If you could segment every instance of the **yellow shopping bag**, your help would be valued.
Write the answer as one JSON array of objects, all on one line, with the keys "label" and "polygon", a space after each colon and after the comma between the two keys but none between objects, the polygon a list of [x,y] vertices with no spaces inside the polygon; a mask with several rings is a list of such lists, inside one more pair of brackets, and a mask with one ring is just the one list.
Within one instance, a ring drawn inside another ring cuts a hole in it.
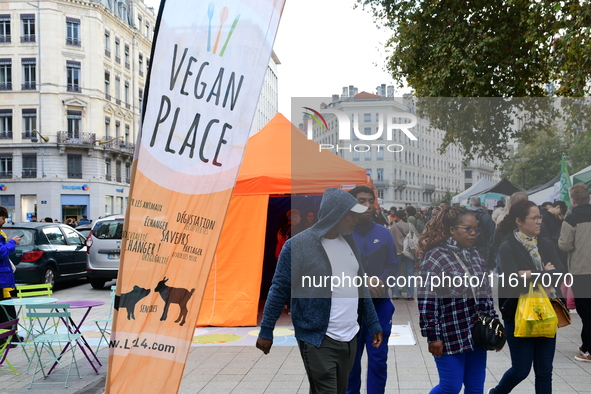
[{"label": "yellow shopping bag", "polygon": [[530,282],[528,293],[523,294],[519,297],[518,304],[515,316],[515,328],[514,337],[546,337],[553,338],[557,332],[558,320],[556,313],[546,292],[543,287],[539,284],[535,290]]}]

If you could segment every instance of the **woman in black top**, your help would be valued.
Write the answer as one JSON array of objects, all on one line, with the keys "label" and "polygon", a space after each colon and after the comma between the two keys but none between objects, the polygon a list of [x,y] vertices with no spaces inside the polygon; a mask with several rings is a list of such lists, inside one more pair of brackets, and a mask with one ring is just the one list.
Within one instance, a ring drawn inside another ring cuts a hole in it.
[{"label": "woman in black top", "polygon": [[[523,380],[528,376],[533,363],[535,374],[535,394],[552,394],[552,375],[553,361],[556,344],[556,338],[537,337],[533,338],[518,338],[514,336],[515,324],[514,320],[519,296],[529,290],[529,284],[539,275],[538,283],[542,282],[542,275],[550,275],[554,284],[556,277],[551,274],[564,272],[563,266],[551,241],[544,238],[538,238],[542,221],[539,209],[534,202],[524,200],[516,203],[512,206],[508,214],[499,225],[498,231],[508,236],[506,240],[499,249],[501,273],[504,277],[504,287],[499,287],[499,303],[507,333],[507,341],[510,350],[512,366],[506,372],[497,386],[489,390],[488,394],[504,394],[509,393]],[[516,286],[514,280],[510,281],[509,277],[519,279]],[[554,293],[554,288],[546,288],[547,292]],[[523,274],[528,280],[524,283]]]}]

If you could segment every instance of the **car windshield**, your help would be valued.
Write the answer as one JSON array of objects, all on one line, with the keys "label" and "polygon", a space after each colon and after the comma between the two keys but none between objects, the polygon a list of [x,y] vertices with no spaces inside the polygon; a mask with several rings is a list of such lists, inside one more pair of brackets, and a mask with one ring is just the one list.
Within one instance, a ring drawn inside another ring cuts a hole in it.
[{"label": "car windshield", "polygon": [[34,237],[35,231],[31,229],[15,228],[2,228],[7,237],[7,241],[17,236],[22,236],[21,242],[18,244],[21,246],[34,245]]},{"label": "car windshield", "polygon": [[110,220],[106,221],[103,221],[96,224],[92,231],[94,237],[101,239],[121,239],[122,235],[123,227],[123,220]]}]

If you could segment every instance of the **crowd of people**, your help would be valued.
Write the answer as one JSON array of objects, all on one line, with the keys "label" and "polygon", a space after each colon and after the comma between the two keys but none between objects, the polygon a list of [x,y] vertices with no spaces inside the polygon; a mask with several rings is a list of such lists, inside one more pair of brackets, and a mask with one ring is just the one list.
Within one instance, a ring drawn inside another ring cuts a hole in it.
[{"label": "crowd of people", "polygon": [[[75,217],[69,217],[65,218],[64,223],[74,228],[78,227],[78,226],[92,223],[92,221],[88,219],[87,215],[83,214],[78,222]],[[40,222],[53,223],[60,223],[59,219],[54,219],[50,217],[46,217],[42,219],[41,218]],[[30,219],[31,222],[37,222],[37,215],[32,215]]]},{"label": "crowd of people", "polygon": [[[569,190],[571,209],[562,201],[549,202],[538,206],[523,192],[517,192],[488,212],[477,196],[470,198],[468,207],[451,206],[446,200],[433,208],[393,207],[387,212],[376,209],[374,191],[368,188],[357,187],[348,194],[338,189],[327,189],[317,215],[304,228],[292,213],[289,227],[278,232],[288,234],[278,252],[278,264],[265,307],[257,347],[267,354],[271,349],[275,324],[285,304],[291,301],[291,316],[312,393],[359,393],[361,389],[361,356],[367,351],[367,393],[384,393],[387,379],[388,339],[391,330],[395,301],[401,297],[403,289],[396,284],[390,288],[388,279],[406,277],[406,300],[413,301],[417,297],[421,333],[427,340],[429,352],[433,355],[439,375],[439,383],[430,393],[459,393],[464,386],[464,393],[484,393],[487,351],[475,343],[471,333],[480,313],[502,318],[512,363],[496,386],[489,389],[488,394],[508,394],[534,370],[535,394],[551,393],[553,362],[556,345],[556,334],[543,337],[517,335],[515,331],[518,300],[531,289],[534,279],[544,274],[563,278],[567,272],[572,275],[572,283],[557,283],[543,287],[544,296],[563,299],[569,308],[576,308],[583,324],[577,361],[591,362],[591,266],[588,262],[591,248],[591,209],[589,190],[585,185],[575,185]],[[345,283],[317,288],[305,288],[296,282],[303,275],[364,276],[374,279],[357,290],[357,299],[346,299],[352,295]],[[429,280],[445,277],[480,277],[479,285],[428,286]],[[499,283],[498,314],[492,292],[492,273],[505,277],[524,278],[517,284]],[[416,289],[410,277],[425,279]]]}]

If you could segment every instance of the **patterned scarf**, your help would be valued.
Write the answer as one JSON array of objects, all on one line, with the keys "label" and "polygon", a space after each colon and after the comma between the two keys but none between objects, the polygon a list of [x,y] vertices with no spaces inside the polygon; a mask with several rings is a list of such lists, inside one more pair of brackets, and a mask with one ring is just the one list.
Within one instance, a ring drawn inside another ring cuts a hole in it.
[{"label": "patterned scarf", "polygon": [[538,249],[538,242],[536,237],[529,237],[522,232],[516,229],[514,233],[515,238],[524,246],[530,255],[532,259],[537,270],[542,271],[544,270],[540,255]]},{"label": "patterned scarf", "polygon": [[456,254],[458,254],[462,259],[467,266],[472,265],[470,248],[464,248],[459,245],[456,240],[455,240],[451,237],[449,237],[446,242],[449,249]]}]

